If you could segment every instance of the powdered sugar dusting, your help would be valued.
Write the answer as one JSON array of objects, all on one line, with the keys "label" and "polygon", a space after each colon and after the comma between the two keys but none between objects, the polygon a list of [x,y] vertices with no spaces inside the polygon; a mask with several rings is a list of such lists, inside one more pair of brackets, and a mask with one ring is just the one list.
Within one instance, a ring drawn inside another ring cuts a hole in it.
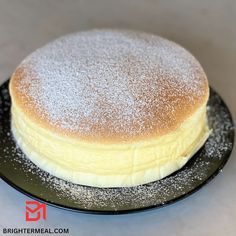
[{"label": "powdered sugar dusting", "polygon": [[[87,136],[103,137],[105,132],[107,138],[111,136],[118,136],[124,139],[137,135],[143,135],[169,128],[174,126],[181,110],[182,115],[191,111],[196,103],[201,102],[206,92],[206,77],[200,65],[193,56],[184,49],[174,43],[160,37],[139,32],[112,30],[91,30],[93,31],[82,32],[63,37],[39,49],[25,59],[19,67],[24,70],[24,75],[18,86],[18,90],[32,98],[41,116],[47,118],[51,124],[65,130]],[[28,109],[32,109],[32,104],[28,101]]]},{"label": "powdered sugar dusting", "polygon": [[124,188],[98,188],[78,185],[62,180],[47,173],[35,166],[21,151],[16,145],[10,130],[10,100],[7,88],[0,90],[0,147],[4,147],[0,151],[0,172],[17,186],[24,186],[24,190],[30,192],[43,199],[54,203],[78,209],[84,209],[102,211],[118,211],[134,209],[165,204],[189,193],[202,184],[218,170],[222,169],[233,147],[234,128],[230,114],[227,108],[222,102],[221,98],[212,90],[208,105],[208,116],[209,126],[213,131],[209,138],[201,150],[188,162],[184,168],[161,180],[147,184],[134,187]]}]

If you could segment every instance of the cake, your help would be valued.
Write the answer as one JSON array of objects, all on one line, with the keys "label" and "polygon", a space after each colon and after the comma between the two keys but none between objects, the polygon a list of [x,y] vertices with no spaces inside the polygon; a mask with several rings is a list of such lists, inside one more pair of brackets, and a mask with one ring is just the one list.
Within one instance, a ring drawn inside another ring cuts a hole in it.
[{"label": "cake", "polygon": [[11,113],[11,129],[17,143],[29,159],[43,170],[59,178],[78,184],[97,187],[129,187],[147,183],[161,179],[180,169],[203,145],[210,133],[207,122],[206,107],[209,95],[209,88],[207,78],[200,64],[187,50],[175,43],[158,36],[141,32],[126,30],[101,29],[80,32],[62,37],[38,49],[21,62],[11,77],[9,88],[12,102]]}]

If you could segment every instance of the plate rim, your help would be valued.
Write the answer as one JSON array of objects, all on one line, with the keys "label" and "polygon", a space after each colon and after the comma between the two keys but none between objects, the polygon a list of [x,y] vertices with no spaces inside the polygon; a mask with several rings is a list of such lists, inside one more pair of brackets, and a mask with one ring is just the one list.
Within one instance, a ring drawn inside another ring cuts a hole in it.
[{"label": "plate rim", "polygon": [[[222,104],[226,109],[233,127],[234,127],[233,131],[231,134],[232,144],[232,148],[227,151],[227,157],[223,159],[221,163],[213,173],[200,184],[196,187],[188,192],[182,195],[167,201],[163,203],[156,204],[144,207],[134,209],[120,210],[93,210],[82,208],[71,207],[67,206],[48,200],[46,200],[31,193],[16,185],[3,174],[0,171],[0,178],[7,184],[26,196],[36,200],[40,202],[56,208],[74,212],[87,214],[106,215],[120,215],[122,214],[137,213],[157,209],[165,207],[173,204],[185,199],[201,189],[204,186],[211,182],[216,176],[222,172],[222,170],[228,161],[232,153],[234,145],[235,139],[235,127],[233,118],[231,113],[229,109],[224,100],[218,92],[210,86],[210,91],[215,92],[220,98]],[[0,84],[0,88],[8,84],[10,80],[10,78]]]}]

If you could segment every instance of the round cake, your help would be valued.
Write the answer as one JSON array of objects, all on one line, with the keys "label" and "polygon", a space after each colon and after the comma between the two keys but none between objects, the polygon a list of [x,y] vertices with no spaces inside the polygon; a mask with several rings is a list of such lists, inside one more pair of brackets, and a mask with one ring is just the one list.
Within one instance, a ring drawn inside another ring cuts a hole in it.
[{"label": "round cake", "polygon": [[62,37],[37,50],[23,60],[14,73],[10,81],[10,91],[12,102],[12,131],[16,141],[28,158],[42,169],[59,178],[78,184],[99,187],[121,187],[134,186],[161,179],[179,169],[195,154],[208,138],[210,132],[207,124],[206,107],[209,95],[209,90],[207,78],[199,62],[187,51],[175,43],[161,37],[136,31],[102,29],[76,33]]}]

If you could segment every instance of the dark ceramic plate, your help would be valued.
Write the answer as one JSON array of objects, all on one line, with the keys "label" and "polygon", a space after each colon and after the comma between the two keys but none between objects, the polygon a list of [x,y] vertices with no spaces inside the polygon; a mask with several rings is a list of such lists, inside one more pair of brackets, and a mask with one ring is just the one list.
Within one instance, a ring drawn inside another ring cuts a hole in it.
[{"label": "dark ceramic plate", "polygon": [[38,200],[54,206],[66,209],[88,213],[100,213],[105,214],[128,213],[145,209],[156,208],[167,205],[190,195],[203,186],[216,176],[222,169],[227,161],[233,148],[234,136],[234,128],[231,116],[227,107],[218,94],[211,89],[211,93],[208,105],[208,114],[209,126],[213,130],[211,135],[203,147],[198,152],[183,168],[169,176],[161,180],[146,184],[134,187],[122,188],[100,188],[78,185],[59,179],[36,167],[21,151],[16,145],[10,131],[10,109],[11,103],[8,90],[8,80],[0,88],[0,171],[2,179],[19,191],[29,196]]}]

